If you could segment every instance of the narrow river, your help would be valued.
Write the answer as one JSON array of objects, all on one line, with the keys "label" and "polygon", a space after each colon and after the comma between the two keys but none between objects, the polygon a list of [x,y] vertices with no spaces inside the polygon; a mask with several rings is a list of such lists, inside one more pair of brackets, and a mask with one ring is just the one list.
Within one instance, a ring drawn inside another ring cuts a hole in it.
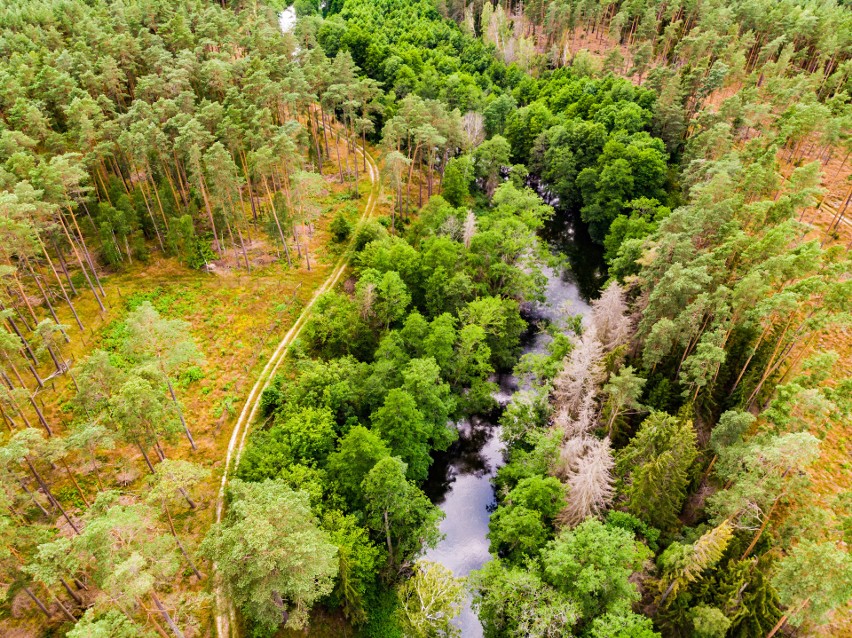
[{"label": "narrow river", "polygon": [[[424,559],[443,564],[460,578],[483,566],[491,558],[487,536],[490,514],[495,504],[495,494],[491,481],[504,461],[504,450],[495,415],[473,417],[458,424],[459,438],[445,453],[437,453],[424,489],[433,502],[439,505],[446,515],[440,526],[445,537],[436,547],[425,554]],[[601,249],[592,243],[584,226],[570,216],[559,214],[542,230],[542,240],[547,242],[553,252],[565,255],[570,263],[570,269],[542,268],[547,280],[544,302],[529,308],[525,318],[532,325],[524,344],[523,353],[544,353],[551,337],[535,327],[536,322],[556,321],[567,313],[585,315],[589,309],[587,299],[596,295],[604,279]],[[468,599],[456,622],[461,630],[462,638],[482,638],[483,629]],[[502,409],[509,403],[520,382],[514,375],[500,375],[496,380],[500,387],[495,398]],[[296,22],[296,14],[292,5],[277,15],[282,33],[291,32]],[[555,206],[559,203],[554,200],[547,202]]]},{"label": "narrow river", "polygon": [[[424,559],[444,564],[458,577],[463,577],[484,565],[490,558],[487,535],[490,515],[495,503],[495,494],[491,481],[504,461],[500,430],[493,415],[474,418],[458,423],[459,439],[447,452],[436,454],[424,491],[446,513],[440,528],[445,537],[436,547],[425,554]],[[548,226],[543,234],[554,250],[568,255],[573,267],[563,272],[547,267],[542,269],[548,281],[545,293],[546,301],[533,306],[525,316],[532,328],[524,346],[524,353],[544,353],[551,336],[534,328],[536,321],[556,321],[567,314],[586,314],[590,308],[583,296],[594,294],[601,278],[600,258],[588,250],[582,237],[575,238],[576,228],[563,218]],[[482,638],[483,629],[468,600],[456,621],[464,638]],[[502,407],[506,406],[521,382],[513,375],[502,375],[496,379],[500,389],[495,398]]]}]

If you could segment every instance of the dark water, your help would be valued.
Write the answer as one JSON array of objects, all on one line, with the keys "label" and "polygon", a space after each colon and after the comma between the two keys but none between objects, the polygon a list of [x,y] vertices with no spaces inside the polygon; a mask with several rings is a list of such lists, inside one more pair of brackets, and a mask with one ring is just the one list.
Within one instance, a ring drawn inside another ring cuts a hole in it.
[{"label": "dark water", "polygon": [[603,255],[603,247],[593,242],[586,226],[579,217],[578,213],[560,210],[556,201],[557,211],[553,218],[547,222],[541,233],[542,239],[549,244],[553,252],[564,255],[568,258],[572,275],[582,297],[586,300],[597,297],[607,277],[606,267]]},{"label": "dark water", "polygon": [[[504,461],[503,449],[495,414],[473,418],[458,424],[460,438],[447,452],[436,455],[425,488],[426,494],[446,513],[440,529],[446,538],[435,548],[426,553],[424,559],[444,564],[459,578],[479,568],[490,559],[487,539],[489,516],[495,504],[495,495],[491,480]],[[532,307],[527,318],[533,325],[538,320],[556,321],[568,314],[586,314],[589,308],[573,270],[564,272],[544,267],[543,272],[547,277],[546,302]],[[468,602],[457,620],[464,638],[481,638],[483,634],[479,620]],[[500,389],[494,398],[504,407],[522,382],[511,375],[502,375],[495,379]],[[545,333],[533,330],[526,340],[524,353],[543,353],[551,337]],[[592,272],[587,279],[591,283],[595,277]],[[591,259],[585,263],[593,264]]]}]

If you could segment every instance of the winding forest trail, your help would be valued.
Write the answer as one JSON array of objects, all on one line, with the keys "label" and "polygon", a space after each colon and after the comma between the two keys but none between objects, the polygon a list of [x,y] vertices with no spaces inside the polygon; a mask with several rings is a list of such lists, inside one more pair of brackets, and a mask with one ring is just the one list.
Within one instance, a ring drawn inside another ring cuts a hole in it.
[{"label": "winding forest trail", "polygon": [[[335,265],[333,270],[307,303],[300,315],[279,343],[256,380],[235,423],[227,449],[224,469],[216,501],[215,522],[221,522],[224,510],[226,488],[232,466],[236,468],[239,463],[250,427],[256,416],[263,392],[270,384],[293,343],[311,315],[312,309],[317,299],[336,285],[345,271],[353,254],[352,247],[356,233],[353,231],[349,246]],[[226,594],[213,565],[215,582],[214,586],[216,606],[215,617],[217,638],[228,638],[239,636],[235,629],[232,634],[232,627],[237,628],[235,609]],[[367,202],[355,228],[357,230],[375,211],[381,190],[378,166],[367,150],[356,146],[356,150],[366,159],[371,187]]]}]

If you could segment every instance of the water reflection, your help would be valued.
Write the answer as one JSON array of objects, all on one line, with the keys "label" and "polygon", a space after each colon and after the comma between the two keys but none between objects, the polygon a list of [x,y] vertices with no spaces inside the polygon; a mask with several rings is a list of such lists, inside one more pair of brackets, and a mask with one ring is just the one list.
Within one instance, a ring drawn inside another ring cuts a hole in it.
[{"label": "water reflection", "polygon": [[[495,506],[495,495],[491,481],[503,461],[504,447],[499,435],[499,410],[493,414],[477,416],[458,424],[459,438],[446,452],[436,454],[424,490],[433,502],[439,505],[446,515],[440,528],[445,537],[436,548],[427,552],[424,559],[444,564],[458,577],[466,576],[490,560],[487,537],[489,517]],[[551,336],[534,328],[537,322],[557,321],[565,314],[587,314],[589,307],[572,274],[545,266],[543,272],[547,278],[544,303],[532,304],[524,310],[531,329],[524,339],[524,353],[544,353]],[[468,600],[456,623],[461,628],[463,638],[481,638],[483,634],[481,625]],[[513,393],[519,389],[519,380],[512,375],[500,375],[494,379],[499,388],[495,398],[502,409],[509,402]]]},{"label": "water reflection", "polygon": [[494,461],[482,453],[486,444],[493,436],[494,424],[477,416],[457,424],[459,438],[446,452],[435,455],[433,464],[423,490],[434,503],[443,502],[449,489],[458,476],[472,476],[476,478],[490,477],[494,469]]},{"label": "water reflection", "polygon": [[571,266],[571,275],[581,296],[585,300],[596,298],[607,277],[606,265],[603,257],[604,251],[602,246],[593,242],[586,227],[579,218],[579,214],[558,209],[552,219],[547,222],[541,233],[543,239],[548,242],[554,252],[565,255]]}]

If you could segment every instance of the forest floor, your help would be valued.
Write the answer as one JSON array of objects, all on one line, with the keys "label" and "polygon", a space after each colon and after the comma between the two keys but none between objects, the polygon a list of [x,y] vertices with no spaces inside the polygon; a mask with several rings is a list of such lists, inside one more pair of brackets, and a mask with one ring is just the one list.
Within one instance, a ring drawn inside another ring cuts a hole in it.
[{"label": "forest floor", "polygon": [[[267,360],[266,364],[257,376],[257,380],[246,398],[243,409],[233,426],[229,443],[226,450],[220,486],[216,501],[215,520],[220,521],[223,515],[225,500],[225,492],[232,461],[234,468],[238,465],[252,422],[254,422],[263,392],[275,376],[276,372],[310,316],[314,302],[323,293],[334,288],[341,279],[348,266],[351,254],[347,252],[340,256],[335,265],[322,284],[316,289],[311,298]],[[221,638],[226,638],[235,634],[230,631],[230,626],[238,627],[234,606],[225,598],[220,583],[215,584],[216,601],[216,634]],[[370,182],[370,188],[363,211],[358,221],[358,226],[375,213],[380,194],[379,168],[368,152],[364,158],[369,162],[368,174]]]},{"label": "forest floor", "polygon": [[[852,447],[852,421],[846,420],[812,424],[813,434],[822,440],[820,460],[809,470],[815,493],[820,497],[819,505],[832,508],[841,516],[852,517]],[[819,207],[805,212],[801,220],[813,226],[812,236],[827,246],[839,246],[849,250],[852,246],[852,222],[848,210],[840,223],[836,223],[837,214],[847,206],[852,182],[852,169],[838,152],[823,163],[823,175],[822,186],[827,192]],[[852,325],[847,324],[833,327],[811,343],[807,354],[834,351],[839,357],[832,375],[833,380],[852,377]],[[831,622],[822,629],[820,635],[835,638],[852,638],[852,601],[844,609],[835,613]],[[801,164],[818,158],[807,157]]]}]

